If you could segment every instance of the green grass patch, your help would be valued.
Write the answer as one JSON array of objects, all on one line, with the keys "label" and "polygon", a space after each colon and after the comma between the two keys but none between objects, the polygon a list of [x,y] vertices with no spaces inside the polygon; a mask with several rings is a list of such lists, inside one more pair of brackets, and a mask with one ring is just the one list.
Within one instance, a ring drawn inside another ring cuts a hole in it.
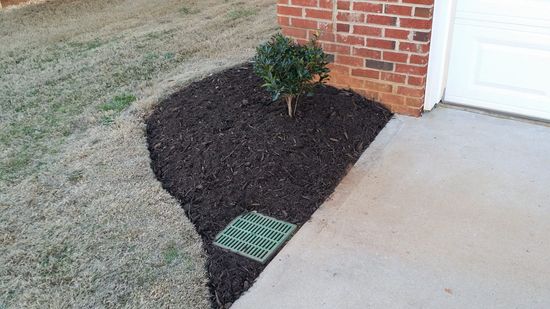
[{"label": "green grass patch", "polygon": [[79,50],[80,51],[87,51],[96,49],[103,45],[104,43],[100,41],[100,40],[96,38],[96,39],[90,41],[82,42],[71,42],[68,44],[69,46]]},{"label": "green grass patch", "polygon": [[120,112],[127,108],[129,106],[135,101],[136,101],[136,97],[134,95],[130,94],[122,94],[124,95],[119,95],[115,96],[112,100],[99,106],[100,110],[105,111],[111,111]]},{"label": "green grass patch", "polygon": [[[4,150],[4,155],[0,157],[0,180],[15,181],[20,178],[38,172],[40,167],[49,162],[43,159],[45,155],[56,153],[66,137],[77,130],[85,130],[89,124],[79,119],[84,115],[98,117],[102,125],[111,125],[117,113],[128,107],[136,98],[130,92],[143,82],[151,81],[162,72],[168,71],[188,58],[185,54],[187,48],[162,50],[167,45],[166,40],[176,33],[174,29],[152,31],[150,36],[140,35],[123,39],[115,36],[85,41],[60,42],[50,43],[34,48],[9,50],[4,52],[5,57],[0,57],[0,108],[3,114],[0,133],[0,148]],[[107,43],[113,46],[109,49],[103,48]],[[197,52],[190,46],[190,54]]]},{"label": "green grass patch", "polygon": [[69,183],[70,182],[74,184],[77,183],[81,180],[83,179],[84,171],[82,170],[75,170],[77,171],[72,171],[68,176]]},{"label": "green grass patch", "polygon": [[166,60],[170,60],[174,59],[175,55],[174,53],[170,52],[166,52],[165,54],[164,52],[163,58]]},{"label": "green grass patch", "polygon": [[186,6],[179,8],[179,12],[184,15],[187,15],[196,14],[200,12],[200,10],[196,8],[193,8]]},{"label": "green grass patch", "polygon": [[101,115],[100,122],[101,124],[107,126],[111,125],[114,121],[113,117],[105,115],[103,115],[102,117]]},{"label": "green grass patch", "polygon": [[31,154],[25,149],[24,151],[20,152],[18,156],[9,158],[3,162],[0,166],[0,180],[11,180],[13,174],[24,168],[31,163]]},{"label": "green grass patch", "polygon": [[42,275],[50,277],[50,282],[54,284],[58,284],[65,280],[69,280],[68,275],[71,271],[71,265],[74,261],[72,255],[72,251],[66,244],[59,244],[44,249],[44,251],[40,252],[39,263],[39,270]]},{"label": "green grass patch", "polygon": [[252,16],[258,13],[257,9],[249,8],[235,8],[227,13],[226,18],[230,21],[232,21]]},{"label": "green grass patch", "polygon": [[174,28],[169,30],[155,31],[147,33],[145,36],[145,39],[148,40],[159,40],[173,38],[175,32]]},{"label": "green grass patch", "polygon": [[166,264],[170,264],[180,257],[180,255],[179,251],[175,246],[175,244],[170,244],[163,252],[163,257]]}]

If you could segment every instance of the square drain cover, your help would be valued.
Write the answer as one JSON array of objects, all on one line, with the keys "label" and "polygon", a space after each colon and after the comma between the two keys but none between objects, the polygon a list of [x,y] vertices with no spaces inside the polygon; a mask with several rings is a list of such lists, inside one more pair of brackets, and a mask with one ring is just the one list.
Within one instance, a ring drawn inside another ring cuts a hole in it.
[{"label": "square drain cover", "polygon": [[255,212],[251,212],[240,216],[235,219],[222,231],[217,235],[214,244],[218,246],[260,262],[265,263],[289,237],[296,228],[296,225],[282,221]]}]

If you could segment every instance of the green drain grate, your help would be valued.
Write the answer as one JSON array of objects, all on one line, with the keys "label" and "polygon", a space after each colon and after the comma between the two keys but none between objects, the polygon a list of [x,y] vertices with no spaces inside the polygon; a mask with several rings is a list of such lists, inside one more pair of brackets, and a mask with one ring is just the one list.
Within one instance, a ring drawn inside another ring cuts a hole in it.
[{"label": "green drain grate", "polygon": [[265,263],[289,237],[296,228],[296,225],[282,221],[255,212],[251,212],[240,216],[235,219],[222,231],[217,235],[214,244],[218,246],[260,262]]}]

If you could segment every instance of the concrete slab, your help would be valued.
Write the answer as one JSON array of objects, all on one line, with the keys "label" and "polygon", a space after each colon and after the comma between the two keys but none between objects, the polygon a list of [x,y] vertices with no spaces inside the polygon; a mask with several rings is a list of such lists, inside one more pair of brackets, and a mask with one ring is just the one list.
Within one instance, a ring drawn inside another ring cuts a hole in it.
[{"label": "concrete slab", "polygon": [[268,266],[250,290],[234,304],[234,309],[380,308],[550,308],[550,127],[499,118],[446,108],[439,108],[419,119],[399,117],[391,121],[336,190],[335,194],[318,210]]}]

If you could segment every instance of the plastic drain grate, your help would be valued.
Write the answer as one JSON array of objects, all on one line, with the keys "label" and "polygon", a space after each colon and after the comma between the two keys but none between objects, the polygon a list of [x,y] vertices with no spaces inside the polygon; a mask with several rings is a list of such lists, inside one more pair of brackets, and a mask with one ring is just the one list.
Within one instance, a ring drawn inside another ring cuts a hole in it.
[{"label": "plastic drain grate", "polygon": [[236,218],[222,231],[217,235],[214,244],[218,246],[260,262],[265,263],[289,237],[296,228],[296,225],[282,221],[254,212],[250,212]]}]

